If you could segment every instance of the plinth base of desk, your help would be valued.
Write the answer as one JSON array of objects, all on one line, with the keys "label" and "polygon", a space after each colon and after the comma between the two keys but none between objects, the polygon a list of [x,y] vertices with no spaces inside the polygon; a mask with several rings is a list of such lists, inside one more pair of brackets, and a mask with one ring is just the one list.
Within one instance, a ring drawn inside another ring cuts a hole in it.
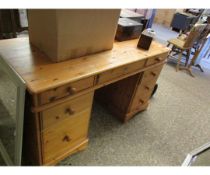
[{"label": "plinth base of desk", "polygon": [[130,112],[126,114],[124,118],[124,122],[126,122],[132,118],[140,112],[147,110],[148,104],[149,106],[149,102],[145,103],[145,104],[138,107],[137,109]]},{"label": "plinth base of desk", "polygon": [[64,152],[66,153],[59,156],[55,158],[57,159],[52,159],[51,161],[43,163],[43,165],[48,165],[46,166],[51,165],[55,165],[60,161],[67,157],[73,155],[71,154],[79,153],[77,152],[82,151],[86,149],[88,145],[88,141],[90,140],[87,139],[85,140],[80,144],[77,145],[71,149],[70,149],[66,152]]}]

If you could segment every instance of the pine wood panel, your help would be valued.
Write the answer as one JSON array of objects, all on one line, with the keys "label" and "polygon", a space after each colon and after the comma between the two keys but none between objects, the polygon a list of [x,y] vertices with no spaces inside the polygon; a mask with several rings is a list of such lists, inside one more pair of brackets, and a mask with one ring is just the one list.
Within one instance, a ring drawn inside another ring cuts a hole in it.
[{"label": "pine wood panel", "polygon": [[81,143],[87,139],[88,128],[89,124],[89,120],[90,116],[91,108],[89,108],[79,112],[74,116],[70,118],[64,120],[43,131],[43,162],[45,163],[54,159],[60,155],[64,154],[66,152],[70,149]]},{"label": "pine wood panel", "polygon": [[148,70],[144,72],[140,83],[138,87],[137,88],[135,95],[133,99],[133,101],[130,107],[130,112],[133,111],[139,111],[143,109],[142,106],[147,106],[148,102],[149,99],[152,93],[157,80],[159,75],[161,71],[163,66],[158,66],[158,67],[151,69]]},{"label": "pine wood panel", "polygon": [[4,40],[0,41],[0,54],[19,74],[26,82],[28,90],[32,93],[38,93],[61,86],[66,84],[72,82],[104,72],[109,70],[115,68],[132,63],[142,60],[145,60],[149,57],[160,55],[168,53],[170,49],[154,41],[152,43],[149,51],[142,50],[137,48],[138,40],[133,40],[121,42],[115,42],[112,50],[103,52],[96,54],[74,59],[59,63],[53,63],[46,58],[47,56],[42,53],[34,47],[29,44],[28,38],[15,38],[17,39]]},{"label": "pine wood panel", "polygon": [[141,81],[141,84],[146,84],[147,82],[150,83],[152,81],[156,81],[158,78],[162,69],[163,65],[163,64],[156,67],[149,69],[145,71],[144,72],[143,77]]},{"label": "pine wood panel", "polygon": [[134,92],[137,85],[140,77],[142,73],[139,73],[121,80],[109,85],[99,89],[99,90],[96,91],[95,96],[96,100],[103,104],[103,106],[104,106],[110,110],[114,115],[123,121],[128,109],[130,103]]},{"label": "pine wood panel", "polygon": [[[127,74],[121,76],[110,80],[111,81],[106,82],[102,84],[96,84],[95,82],[93,87],[82,91],[71,96],[67,96],[66,98],[62,98],[59,100],[54,101],[50,103],[40,106],[33,106],[32,109],[33,112],[40,112],[44,110],[48,109],[62,103],[75,98],[85,94],[89,92],[92,92],[98,89],[113,83],[119,81],[123,79],[134,75],[145,71],[146,70],[156,67],[160,65],[164,64],[164,61],[150,66],[147,66],[143,68]],[[98,79],[96,78],[95,78],[96,80]]]},{"label": "pine wood panel", "polygon": [[147,60],[146,65],[147,66],[153,65],[161,62],[165,60],[166,56],[164,57],[165,56],[160,57],[156,56],[158,57],[152,57]]},{"label": "pine wood panel", "polygon": [[143,61],[142,59],[141,61],[134,63],[128,65],[122,66],[118,68],[113,69],[100,74],[99,75],[98,79],[97,84],[100,84],[111,80],[121,76],[129,73],[140,69],[144,67],[145,63],[144,59]]},{"label": "pine wood panel", "polygon": [[104,87],[96,91],[95,98],[101,103],[112,112],[112,114],[120,119],[124,122],[128,120],[134,116],[134,114],[147,108],[149,99],[151,95],[159,75],[162,69],[163,65],[163,62],[162,65],[151,68],[147,70],[142,73],[139,73],[129,77],[121,80],[117,82]]},{"label": "pine wood panel", "polygon": [[42,122],[43,120],[42,126],[42,130],[46,129],[47,128],[52,127],[56,125],[60,122],[64,120],[74,118],[82,111],[86,109],[90,109],[92,105],[93,95],[93,93],[90,93],[83,95],[76,98],[63,103],[52,108],[50,108],[41,112]]},{"label": "pine wood panel", "polygon": [[89,139],[84,139],[82,142],[82,140],[80,141],[76,144],[70,148],[66,150],[66,151],[56,155],[57,156],[52,159],[50,159],[44,162],[45,167],[46,166],[51,165],[55,165],[60,161],[67,157],[68,156],[72,155],[73,154],[78,153],[78,152],[83,150],[87,148]]},{"label": "pine wood panel", "polygon": [[[110,108],[115,114],[120,116],[125,121],[131,118],[137,112],[146,108],[148,104],[148,100],[137,109],[129,111],[129,107],[134,103],[133,99],[139,97],[136,95],[138,89],[144,82],[142,76],[149,82],[154,83],[159,74],[155,75],[150,71],[155,67],[164,64],[164,60],[170,50],[164,46],[153,41],[149,50],[145,51],[136,47],[139,40],[133,40],[122,42],[115,42],[112,50],[103,52],[96,54],[74,59],[59,63],[53,63],[49,61],[44,54],[30,45],[27,38],[19,38],[10,40],[0,41],[0,53],[5,60],[13,67],[26,82],[28,90],[34,98],[34,105],[31,104],[29,108],[33,106],[33,111],[35,114],[35,120],[31,120],[35,135],[30,140],[31,128],[27,127],[27,138],[30,143],[35,143],[35,146],[30,147],[27,151],[29,153],[35,149],[35,154],[36,160],[39,164],[50,165],[54,164],[69,155],[85,148],[88,141],[87,135],[93,95],[95,89],[111,84],[107,94],[103,94],[109,103]],[[70,84],[71,91],[76,87],[77,91],[75,94],[66,92]],[[149,74],[141,72],[150,70]],[[86,97],[87,93],[93,94]],[[64,111],[70,114],[68,117]],[[58,97],[51,100],[54,96]]]},{"label": "pine wood panel", "polygon": [[155,23],[162,24],[168,27],[170,27],[173,17],[176,11],[176,9],[157,9],[156,14],[154,19]]},{"label": "pine wood panel", "polygon": [[41,105],[49,103],[67,96],[75,95],[77,93],[88,88],[92,87],[94,82],[94,77],[92,76],[75,82],[73,82],[63,86],[49,90],[40,94],[39,97],[39,105]]}]

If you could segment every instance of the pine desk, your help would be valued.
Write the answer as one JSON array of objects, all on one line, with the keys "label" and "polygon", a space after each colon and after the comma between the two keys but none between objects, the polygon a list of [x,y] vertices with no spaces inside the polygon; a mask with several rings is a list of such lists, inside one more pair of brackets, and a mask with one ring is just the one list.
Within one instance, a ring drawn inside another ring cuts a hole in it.
[{"label": "pine desk", "polygon": [[88,132],[89,122],[93,100],[93,96],[108,107],[113,114],[124,122],[130,119],[137,113],[147,108],[150,97],[169,51],[165,46],[153,41],[149,50],[146,51],[136,48],[138,40],[134,40],[121,42],[115,42],[112,50],[74,59],[68,61],[57,63],[53,63],[42,53],[34,47],[29,44],[28,38],[18,38],[16,39],[4,40],[0,41],[0,53],[2,57],[19,75],[25,81],[27,88],[24,120],[24,133],[23,154],[31,164],[42,165],[53,165],[70,155],[86,148],[88,141]]}]

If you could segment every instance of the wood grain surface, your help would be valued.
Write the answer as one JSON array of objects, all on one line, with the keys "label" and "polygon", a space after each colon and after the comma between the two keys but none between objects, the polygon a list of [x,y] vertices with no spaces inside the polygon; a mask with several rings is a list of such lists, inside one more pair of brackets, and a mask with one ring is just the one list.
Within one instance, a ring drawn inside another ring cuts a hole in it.
[{"label": "wood grain surface", "polygon": [[39,93],[50,89],[55,88],[74,81],[109,70],[115,68],[144,59],[148,59],[148,57],[156,56],[160,54],[167,54],[169,51],[169,49],[162,45],[154,41],[153,41],[149,50],[147,51],[136,48],[138,40],[133,40],[121,42],[115,42],[112,50],[103,52],[66,61],[58,63],[53,63],[45,54],[41,52],[30,44],[28,38],[17,38],[15,39],[4,40],[0,41],[0,53],[1,57],[7,61],[19,74],[25,81],[29,92],[34,93]]}]

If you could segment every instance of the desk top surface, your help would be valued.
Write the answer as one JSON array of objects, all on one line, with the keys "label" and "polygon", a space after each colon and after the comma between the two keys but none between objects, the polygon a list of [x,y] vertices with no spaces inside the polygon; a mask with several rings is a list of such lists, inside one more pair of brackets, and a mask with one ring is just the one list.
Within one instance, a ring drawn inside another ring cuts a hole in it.
[{"label": "desk top surface", "polygon": [[170,49],[158,43],[153,41],[148,51],[136,48],[138,40],[133,40],[121,42],[115,42],[112,50],[106,51],[99,53],[78,58],[58,63],[54,63],[47,58],[48,57],[30,44],[28,38],[14,38],[16,39],[0,40],[0,54],[3,59],[19,74],[26,83],[28,90],[32,93],[39,93],[46,90],[53,88],[93,75],[124,65],[131,63],[154,56],[161,54],[168,53]]}]

